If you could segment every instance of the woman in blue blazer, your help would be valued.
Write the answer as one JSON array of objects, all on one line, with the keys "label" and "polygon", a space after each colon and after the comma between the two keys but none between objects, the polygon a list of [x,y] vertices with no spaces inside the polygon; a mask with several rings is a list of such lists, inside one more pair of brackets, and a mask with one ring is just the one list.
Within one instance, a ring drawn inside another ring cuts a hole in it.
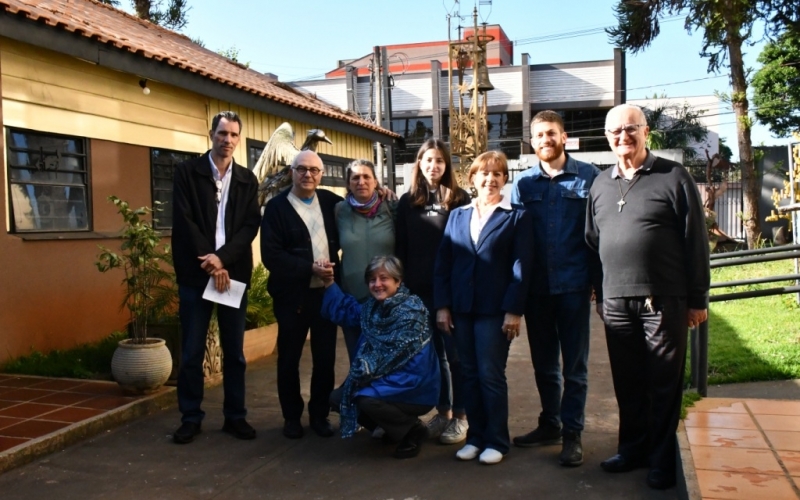
[{"label": "woman in blue blazer", "polygon": [[505,370],[511,340],[519,335],[520,319],[524,309],[532,260],[532,227],[529,217],[521,207],[513,207],[501,191],[508,179],[507,159],[503,153],[491,151],[479,155],[469,169],[468,178],[479,194],[472,203],[451,212],[437,256],[434,286],[434,305],[437,310],[437,327],[454,335],[462,365],[466,412],[470,419],[466,445],[455,455],[463,461],[480,457],[480,463],[491,464],[499,463],[510,448],[508,425],[508,400]]}]

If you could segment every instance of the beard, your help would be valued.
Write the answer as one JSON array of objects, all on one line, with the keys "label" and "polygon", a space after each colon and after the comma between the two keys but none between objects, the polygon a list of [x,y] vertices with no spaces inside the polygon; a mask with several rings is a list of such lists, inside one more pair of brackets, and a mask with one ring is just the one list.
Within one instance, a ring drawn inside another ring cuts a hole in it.
[{"label": "beard", "polygon": [[564,145],[560,144],[553,144],[548,151],[544,148],[539,148],[536,152],[538,158],[543,161],[548,162],[552,161],[560,157],[564,152]]}]

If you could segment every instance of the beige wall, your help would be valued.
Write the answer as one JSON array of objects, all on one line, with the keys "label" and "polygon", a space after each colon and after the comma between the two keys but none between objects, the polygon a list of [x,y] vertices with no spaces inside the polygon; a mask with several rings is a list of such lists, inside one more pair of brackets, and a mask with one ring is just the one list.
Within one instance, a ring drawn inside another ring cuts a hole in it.
[{"label": "beige wall", "polygon": [[[246,137],[267,141],[274,130],[286,120],[154,82],[148,82],[151,93],[145,97],[138,83],[138,76],[115,71],[0,37],[0,161],[3,183],[0,199],[0,254],[3,270],[0,274],[0,362],[36,350],[46,352],[100,339],[126,325],[126,315],[119,307],[122,299],[121,272],[99,273],[94,265],[99,243],[117,249],[121,240],[107,237],[120,229],[121,222],[113,206],[105,199],[113,193],[136,207],[151,204],[150,171],[150,147],[202,153],[209,147],[208,132],[212,116],[222,110],[234,110],[243,118],[242,140],[236,154],[236,161],[246,166]],[[83,239],[47,239],[33,241],[8,232],[8,187],[5,142],[6,128],[18,128],[84,137],[88,140],[93,233],[80,235]],[[334,145],[321,144],[320,152],[347,158],[372,157],[372,146],[369,140],[326,130]],[[315,125],[290,121],[295,130],[297,146],[302,144],[307,131]],[[254,245],[258,256],[257,238]]]},{"label": "beige wall", "polygon": [[[100,273],[93,264],[100,244],[119,250],[120,240],[113,238],[29,241],[3,231],[0,235],[0,254],[4,263],[0,291],[0,361],[27,353],[32,349],[44,351],[59,348],[68,348],[80,343],[97,340],[126,325],[126,315],[119,308],[122,299],[121,272]],[[144,179],[149,179],[149,148],[97,140],[90,140],[89,150],[92,161],[92,198],[95,232],[116,233],[120,228],[121,222],[113,205],[105,199],[110,194],[115,194],[136,206],[150,205],[150,187]],[[4,191],[2,207],[4,211],[6,204]]]}]

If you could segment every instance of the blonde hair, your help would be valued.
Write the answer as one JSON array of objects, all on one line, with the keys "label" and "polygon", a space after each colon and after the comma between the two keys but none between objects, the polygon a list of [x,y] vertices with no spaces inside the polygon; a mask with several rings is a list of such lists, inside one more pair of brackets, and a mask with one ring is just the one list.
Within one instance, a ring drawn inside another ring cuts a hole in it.
[{"label": "blonde hair", "polygon": [[508,179],[509,174],[507,157],[502,151],[488,151],[481,154],[474,160],[469,169],[468,174],[468,180],[471,183],[474,176],[479,170],[490,165],[499,167],[505,178]]}]

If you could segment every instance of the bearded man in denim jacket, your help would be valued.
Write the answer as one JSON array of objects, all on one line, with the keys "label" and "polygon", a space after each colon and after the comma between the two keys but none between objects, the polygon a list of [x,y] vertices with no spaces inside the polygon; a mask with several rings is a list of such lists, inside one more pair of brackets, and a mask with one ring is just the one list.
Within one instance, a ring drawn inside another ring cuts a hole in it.
[{"label": "bearded man in denim jacket", "polygon": [[561,116],[550,110],[536,114],[531,123],[532,145],[540,162],[515,178],[512,194],[512,203],[521,204],[531,213],[534,226],[534,262],[525,313],[528,337],[536,382],[542,405],[537,428],[531,432],[513,439],[515,446],[527,447],[563,443],[559,461],[563,466],[579,466],[583,461],[581,435],[584,425],[584,408],[586,403],[592,281],[592,276],[599,276],[599,263],[595,254],[589,250],[584,238],[586,205],[590,187],[600,171],[593,165],[575,160],[564,152],[567,136]]}]

